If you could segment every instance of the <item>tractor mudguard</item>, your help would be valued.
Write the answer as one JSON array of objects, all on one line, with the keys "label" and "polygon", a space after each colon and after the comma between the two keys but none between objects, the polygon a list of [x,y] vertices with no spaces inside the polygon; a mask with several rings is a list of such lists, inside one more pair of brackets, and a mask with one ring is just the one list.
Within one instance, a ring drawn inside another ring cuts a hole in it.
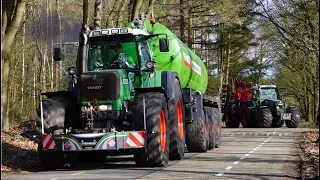
[{"label": "tractor mudguard", "polygon": [[165,89],[162,87],[149,87],[145,88],[135,88],[135,92],[138,94],[142,93],[155,92],[159,92],[164,94],[165,96],[166,97],[167,97],[167,93]]},{"label": "tractor mudguard", "polygon": [[60,96],[65,97],[73,97],[73,94],[67,91],[57,91],[55,92],[49,92],[41,93],[41,95],[44,95],[48,97],[48,98],[56,96],[58,96],[62,97]]},{"label": "tractor mudguard", "polygon": [[169,98],[170,98],[174,97],[175,83],[175,79],[177,79],[179,80],[177,72],[173,71],[163,71],[161,74],[161,85],[164,89],[166,93],[166,97]]}]

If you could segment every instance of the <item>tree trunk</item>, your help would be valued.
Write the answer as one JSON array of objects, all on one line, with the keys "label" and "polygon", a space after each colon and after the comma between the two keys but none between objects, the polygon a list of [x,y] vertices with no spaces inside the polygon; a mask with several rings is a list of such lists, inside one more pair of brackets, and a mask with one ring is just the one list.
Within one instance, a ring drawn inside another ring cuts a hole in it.
[{"label": "tree trunk", "polygon": [[88,24],[88,20],[89,22],[88,17],[88,13],[89,7],[88,9],[89,5],[88,0],[83,0],[83,24]]},{"label": "tree trunk", "polygon": [[100,29],[101,27],[101,19],[102,5],[102,1],[100,0],[95,0],[94,11],[94,25],[95,29]]},{"label": "tree trunk", "polygon": [[230,53],[231,51],[230,46],[230,42],[229,44],[230,40],[230,34],[228,34],[228,39],[226,50],[226,65],[225,80],[225,84],[229,84],[229,78],[230,62]]},{"label": "tree trunk", "polygon": [[186,0],[180,0],[180,38],[183,43],[186,43],[187,42],[185,34],[185,28],[186,24],[185,21],[185,17],[187,17],[186,14],[187,16],[186,9]]},{"label": "tree trunk", "polygon": [[[10,55],[12,44],[13,46],[14,39],[20,26],[25,10],[27,0],[22,0],[19,2],[17,2],[15,9],[9,12],[10,9],[4,9],[4,11],[7,11],[7,15],[3,16],[8,18],[9,19],[6,24],[3,23],[2,25],[6,30],[3,35],[3,36],[1,44],[5,44],[5,46],[1,46],[2,58],[1,63],[2,61],[2,78],[1,83],[2,81],[1,104],[1,121],[3,126],[2,129],[4,131],[9,131],[9,116],[8,118],[9,110],[9,73]],[[15,14],[12,17],[11,14]]]},{"label": "tree trunk", "polygon": [[131,21],[133,21],[138,18],[140,12],[139,12],[141,8],[143,1],[141,0],[134,0],[132,11],[131,17]]},{"label": "tree trunk", "polygon": [[113,6],[109,15],[106,21],[106,27],[112,26],[110,27],[116,27],[115,21],[119,19],[118,18],[116,19],[115,20],[115,15],[118,14],[118,16],[121,16],[121,13],[119,12],[121,8],[121,4],[123,8],[124,7],[123,5],[124,1],[122,0],[116,0],[116,1]]},{"label": "tree trunk", "polygon": [[153,8],[155,0],[149,0],[149,4],[148,9],[146,13],[146,16],[147,18],[150,17],[153,12]]}]

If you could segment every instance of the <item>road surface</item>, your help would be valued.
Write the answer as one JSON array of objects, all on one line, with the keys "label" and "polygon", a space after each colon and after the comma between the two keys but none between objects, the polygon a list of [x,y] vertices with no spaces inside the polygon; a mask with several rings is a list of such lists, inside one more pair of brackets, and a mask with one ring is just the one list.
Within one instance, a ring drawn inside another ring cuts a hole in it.
[{"label": "road surface", "polygon": [[132,156],[122,156],[110,157],[107,163],[99,164],[79,164],[76,169],[34,172],[22,175],[17,175],[4,178],[10,180],[41,180],[75,180],[90,179],[94,180],[115,179],[210,179],[255,179],[259,180],[270,179],[282,180],[291,179],[297,179],[298,175],[295,169],[297,162],[297,158],[294,147],[294,138],[298,135],[297,131],[303,131],[303,129],[291,129],[283,127],[281,128],[270,128],[266,129],[256,128],[239,128],[235,129],[223,128],[222,144],[220,148],[216,148],[205,153],[190,153],[186,152],[183,160],[177,161],[169,161],[169,166],[162,168],[140,168],[135,166]]}]

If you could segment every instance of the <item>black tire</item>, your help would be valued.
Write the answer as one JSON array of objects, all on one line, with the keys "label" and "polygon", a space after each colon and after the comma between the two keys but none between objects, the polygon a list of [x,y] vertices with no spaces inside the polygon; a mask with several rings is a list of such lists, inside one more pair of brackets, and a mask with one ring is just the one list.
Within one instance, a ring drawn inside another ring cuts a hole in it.
[{"label": "black tire", "polygon": [[240,124],[240,123],[232,113],[232,104],[227,104],[225,111],[224,118],[226,123],[226,127],[229,128],[239,128]]},{"label": "black tire", "polygon": [[79,159],[81,162],[92,163],[102,163],[106,161],[107,155],[107,151],[83,151],[85,152],[80,152],[79,155]]},{"label": "black tire", "polygon": [[285,122],[287,127],[290,128],[296,128],[298,127],[301,120],[301,114],[299,108],[295,106],[290,106],[286,109],[287,113],[291,113],[291,120],[286,120]]},{"label": "black tire", "polygon": [[219,148],[221,145],[221,139],[222,135],[221,130],[222,121],[220,111],[219,113],[219,109],[215,108],[213,108],[213,116],[215,124],[214,126],[215,128],[215,148]]},{"label": "black tire", "polygon": [[204,110],[206,111],[204,111],[206,114],[207,119],[208,117],[207,123],[208,121],[209,137],[209,141],[208,150],[214,149],[216,144],[215,129],[215,121],[213,115],[213,109],[209,107],[205,107]]},{"label": "black tire", "polygon": [[168,103],[169,115],[169,126],[171,131],[170,134],[170,144],[169,148],[170,150],[169,159],[174,160],[179,160],[183,158],[185,149],[185,127],[184,108],[182,94],[182,93],[179,81],[176,78],[175,83],[174,97],[170,99]]},{"label": "black tire", "polygon": [[[134,152],[134,158],[137,166],[144,166],[154,167],[165,166],[168,164],[169,156],[169,146],[170,136],[169,131],[167,103],[165,97],[162,93],[153,92],[151,93],[142,93],[135,96],[132,112],[133,112],[133,128],[136,130],[143,130],[144,108],[143,101],[140,100],[144,97],[145,101],[146,126],[147,128],[146,140],[147,144],[146,144],[145,148],[135,149]],[[165,136],[161,136],[160,123],[164,123],[162,127],[164,126],[164,135]],[[161,137],[165,138],[161,140]],[[160,144],[163,143],[163,146]]]},{"label": "black tire", "polygon": [[259,109],[258,124],[260,128],[268,128],[272,127],[272,119],[273,119],[271,110],[267,107],[265,108],[263,108]]},{"label": "black tire", "polygon": [[272,127],[277,127],[275,128],[282,127],[284,125],[284,121],[280,119],[282,118],[280,116],[276,116],[275,118],[274,116],[272,123]]},{"label": "black tire", "polygon": [[247,104],[241,104],[240,109],[240,121],[243,127],[243,128],[247,128],[250,127],[250,112]]},{"label": "black tire", "polygon": [[75,152],[70,153],[58,151],[54,151],[44,150],[42,148],[42,144],[38,144],[38,149],[37,149],[39,157],[41,163],[44,168],[50,170],[50,169],[67,168],[72,168],[76,166],[77,162],[77,153]]},{"label": "black tire", "polygon": [[[42,101],[43,111],[44,132],[48,134],[52,133],[50,134],[56,135],[64,133],[65,123],[66,125],[65,118],[70,116],[72,113],[71,107],[72,99],[69,97],[57,96],[55,97],[51,97],[46,99]],[[37,113],[38,117],[36,121],[37,123],[36,131],[40,136],[42,131],[41,120],[41,113],[40,106],[37,111]]]},{"label": "black tire", "polygon": [[203,117],[197,118],[199,119],[194,120],[190,123],[186,125],[186,142],[187,148],[189,152],[207,152],[209,144],[208,124],[207,124],[205,116],[205,113],[203,113]]}]

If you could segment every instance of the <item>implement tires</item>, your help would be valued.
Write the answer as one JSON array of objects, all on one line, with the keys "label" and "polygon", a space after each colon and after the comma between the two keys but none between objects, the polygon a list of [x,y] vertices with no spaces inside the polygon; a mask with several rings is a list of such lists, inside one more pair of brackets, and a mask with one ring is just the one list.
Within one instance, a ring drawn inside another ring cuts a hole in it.
[{"label": "implement tires", "polygon": [[301,114],[299,108],[295,106],[289,106],[286,110],[287,113],[291,113],[291,120],[286,120],[285,122],[287,127],[290,128],[297,128],[301,120]]},{"label": "implement tires", "polygon": [[[162,167],[168,165],[169,155],[169,144],[170,139],[168,117],[168,113],[166,100],[165,96],[161,93],[155,92],[149,93],[142,93],[135,96],[133,107],[133,128],[136,130],[142,130],[144,122],[144,106],[145,108],[146,129],[148,130],[146,136],[146,141],[147,143],[145,148],[138,149],[134,149],[134,157],[136,165],[142,167],[148,166],[151,167]],[[143,99],[145,100],[145,104],[143,104]]]},{"label": "implement tires", "polygon": [[219,148],[221,145],[221,126],[222,122],[221,115],[219,111],[219,109],[215,108],[213,108],[213,116],[215,124],[214,126],[215,128],[215,136],[214,134],[215,140],[215,148]]},{"label": "implement tires", "polygon": [[208,150],[214,149],[216,144],[215,129],[215,120],[213,116],[213,109],[209,107],[204,107],[204,111],[206,115],[208,124],[209,141]]},{"label": "implement tires", "polygon": [[169,115],[169,126],[171,131],[170,134],[170,144],[169,148],[170,150],[169,159],[174,160],[179,160],[183,158],[185,149],[185,128],[184,109],[182,96],[182,92],[181,90],[179,81],[176,78],[175,83],[174,97],[171,98],[168,103]]},{"label": "implement tires", "polygon": [[207,152],[209,144],[209,143],[208,122],[206,122],[205,113],[203,113],[203,117],[197,118],[199,119],[194,120],[190,123],[186,125],[186,142],[187,148],[189,152]]},{"label": "implement tires", "polygon": [[268,128],[272,127],[272,121],[273,119],[271,110],[267,107],[259,109],[258,116],[258,126],[261,128]]}]

